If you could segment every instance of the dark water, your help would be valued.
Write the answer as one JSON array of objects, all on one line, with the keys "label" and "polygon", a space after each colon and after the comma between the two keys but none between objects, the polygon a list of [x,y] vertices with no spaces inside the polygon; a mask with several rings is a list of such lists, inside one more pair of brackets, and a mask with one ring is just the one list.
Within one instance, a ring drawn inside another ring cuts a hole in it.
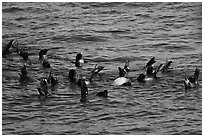
[{"label": "dark water", "polygon": [[[42,68],[38,61],[38,53],[41,48],[49,48],[48,54],[48,58],[53,68],[53,73],[60,81],[58,88],[54,90],[51,98],[43,99],[38,98],[37,83],[20,84],[18,81],[18,73],[25,62],[14,52],[2,60],[2,133],[5,134],[171,134],[202,134],[202,82],[201,73],[199,78],[200,86],[187,92],[184,89],[183,81],[185,77],[185,71],[188,75],[192,75],[197,66],[202,71],[202,3],[92,3],[4,3],[2,5],[2,45],[4,46],[12,39],[18,39],[21,48],[29,51],[31,61],[26,63],[29,76],[38,79],[43,76],[47,76],[49,71]],[[87,77],[91,69],[97,63],[106,67],[99,76],[94,79],[94,84],[88,87],[89,91],[88,102],[84,103],[80,103],[80,95],[70,90],[67,78],[69,70],[76,67],[71,63],[74,59],[77,52],[82,52],[85,58],[88,62],[83,66],[84,76]],[[172,71],[164,74],[158,73],[159,79],[145,84],[138,83],[136,79],[145,63],[154,55],[157,61],[156,65],[163,63],[168,59],[173,61],[172,67],[174,68]],[[129,77],[132,82],[132,87],[123,87],[113,86],[113,82],[118,76],[117,66],[122,67],[127,59],[130,60],[130,66],[131,70]],[[104,98],[95,97],[95,93],[106,89],[109,91],[109,98]]]}]

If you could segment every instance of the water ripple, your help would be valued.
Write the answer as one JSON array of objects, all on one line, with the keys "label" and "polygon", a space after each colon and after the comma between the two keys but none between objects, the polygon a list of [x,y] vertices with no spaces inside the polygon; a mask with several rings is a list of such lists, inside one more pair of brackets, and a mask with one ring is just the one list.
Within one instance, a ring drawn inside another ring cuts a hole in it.
[{"label": "water ripple", "polygon": [[[104,2],[96,3],[92,2],[52,3],[48,2],[40,3],[36,3],[24,2],[22,3],[2,2],[2,45],[4,46],[12,39],[17,39],[19,43],[19,47],[24,50],[29,52],[30,61],[25,61],[17,54],[15,49],[11,47],[11,51],[6,57],[2,59],[2,133],[6,135],[11,134],[39,134],[58,135],[67,134],[78,135],[83,134],[87,135],[110,134],[166,134],[170,135],[191,134],[202,134],[202,85],[189,91],[185,91],[183,82],[186,75],[189,76],[193,75],[195,68],[201,69],[199,83],[202,83],[202,15],[202,3],[196,2],[183,3],[179,2],[158,3],[130,2],[124,3]],[[93,84],[88,85],[89,93],[87,102],[80,102],[80,89],[75,90],[70,87],[68,79],[68,73],[70,69],[76,69],[74,62],[77,52],[82,53],[86,62],[81,69],[77,69],[84,78],[89,78],[91,69],[97,64],[106,66],[94,79]],[[38,59],[38,52],[44,48],[48,48],[47,58],[52,67],[52,74],[59,79],[59,85],[51,90],[52,96],[49,98],[40,98],[37,89],[40,78],[49,76],[50,69],[44,69]],[[172,66],[172,70],[166,73],[157,73],[158,78],[145,83],[141,83],[137,81],[138,75],[146,71],[142,69],[147,62],[151,57],[155,57],[156,61],[155,66],[166,62],[167,59],[173,61]],[[123,67],[126,60],[129,60],[131,70],[127,76],[132,81],[132,86],[126,87],[113,85],[113,81],[118,77],[118,66]],[[25,63],[29,76],[38,80],[32,83],[19,83],[19,77],[20,69]],[[108,90],[108,98],[97,97],[96,93],[104,90]]]}]

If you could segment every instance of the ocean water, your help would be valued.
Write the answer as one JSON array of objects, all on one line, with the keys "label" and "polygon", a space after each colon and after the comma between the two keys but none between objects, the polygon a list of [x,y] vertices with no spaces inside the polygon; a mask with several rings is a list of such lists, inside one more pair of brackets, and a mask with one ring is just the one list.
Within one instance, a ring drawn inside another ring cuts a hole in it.
[{"label": "ocean water", "polygon": [[[29,52],[30,61],[25,62],[13,51],[2,60],[2,134],[7,135],[37,134],[50,135],[62,135],[66,134],[71,135],[86,134],[90,135],[94,134],[121,135],[125,134],[130,135],[184,135],[189,134],[193,135],[202,134],[202,39],[202,3],[194,3],[190,2],[186,3],[133,3],[129,2],[117,3],[111,3],[103,2],[93,3],[89,2],[83,3],[64,3],[60,2],[52,3],[48,3],[2,2],[2,46],[4,46],[12,39],[18,40],[20,48]],[[45,99],[39,98],[37,88],[39,82],[24,83],[20,83],[18,74],[24,63],[27,67],[28,75],[38,80],[39,78],[48,76],[50,70],[44,69],[38,61],[38,52],[44,48],[48,48],[48,59],[51,64],[53,75],[59,79],[59,85],[52,92],[52,96]],[[98,76],[94,78],[94,83],[88,86],[89,93],[87,102],[80,102],[80,91],[73,92],[69,85],[68,76],[69,69],[77,69],[72,62],[78,52],[82,53],[86,61],[81,70],[83,77],[88,77],[92,68],[97,64],[104,65],[105,67]],[[140,70],[152,56],[156,58],[156,64],[165,63],[166,59],[173,61],[172,65],[173,69],[167,73],[158,73],[158,79],[145,83],[138,83],[136,77],[145,70]],[[114,86],[113,82],[118,76],[118,66],[123,67],[126,60],[130,61],[130,72],[127,77],[132,81],[132,86]],[[193,75],[194,71],[197,66],[201,71],[199,79],[200,87],[185,91],[183,82],[185,75],[189,76]],[[109,97],[103,98],[95,96],[96,93],[107,89]]]}]

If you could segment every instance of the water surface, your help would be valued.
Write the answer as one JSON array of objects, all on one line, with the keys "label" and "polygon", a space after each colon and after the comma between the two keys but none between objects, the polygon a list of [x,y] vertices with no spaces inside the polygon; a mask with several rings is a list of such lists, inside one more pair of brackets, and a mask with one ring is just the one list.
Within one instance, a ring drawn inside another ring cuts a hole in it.
[{"label": "water surface", "polygon": [[[193,75],[196,66],[202,71],[202,3],[87,3],[28,3],[22,2],[20,3],[2,2],[2,46],[4,46],[12,39],[18,40],[21,48],[29,51],[31,62],[26,62],[14,52],[2,59],[2,134],[9,134],[75,134],[129,134],[133,135],[138,134],[166,134],[170,135],[177,134],[202,134],[202,82],[201,73],[199,78],[200,86],[189,91],[185,91],[183,81],[185,77],[185,72],[188,76]],[[18,80],[21,67],[26,64],[29,76],[38,79],[49,74],[49,70],[43,69],[38,60],[38,55],[39,49],[48,48],[48,58],[53,69],[53,73],[58,79],[60,83],[55,91],[54,90],[51,98],[43,99],[38,98],[37,83],[20,84]],[[88,86],[89,91],[88,102],[84,103],[80,103],[80,91],[74,92],[69,87],[69,83],[67,78],[69,70],[76,68],[72,62],[78,52],[82,53],[87,62],[83,67],[83,76],[88,77],[91,69],[97,63],[106,67],[94,81],[95,84]],[[138,83],[136,79],[139,74],[143,72],[141,69],[149,59],[154,56],[156,59],[156,65],[163,63],[168,59],[173,61],[173,70],[165,74],[159,73],[158,75],[159,79],[145,84]],[[130,70],[129,77],[132,82],[132,86],[128,87],[118,86],[113,86],[113,82],[118,76],[118,66],[123,66],[126,60],[130,60]],[[96,97],[95,92],[109,90],[109,98],[104,98]]]}]

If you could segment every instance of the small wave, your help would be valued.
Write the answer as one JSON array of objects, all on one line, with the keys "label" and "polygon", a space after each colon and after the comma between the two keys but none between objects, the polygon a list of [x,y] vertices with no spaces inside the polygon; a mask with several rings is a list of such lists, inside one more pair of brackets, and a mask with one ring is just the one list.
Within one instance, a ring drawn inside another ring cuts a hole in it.
[{"label": "small wave", "polygon": [[57,35],[52,37],[51,36],[51,40],[56,41],[66,41],[75,43],[76,42],[85,42],[83,41],[92,42],[105,42],[109,39],[106,37],[102,36],[86,35],[74,35],[70,37],[71,36],[61,35]]},{"label": "small wave", "polygon": [[111,58],[111,59],[107,57],[108,58],[103,57],[99,57],[90,59],[91,61],[98,62],[120,62],[124,63],[127,61],[125,60],[134,61],[143,61],[145,60],[139,57],[124,56],[121,56],[123,57]]},{"label": "small wave", "polygon": [[123,13],[117,10],[111,9],[113,10],[101,11],[100,10],[99,14],[121,14]]},{"label": "small wave", "polygon": [[165,46],[164,49],[166,49],[175,51],[179,52],[182,51],[189,51],[196,50],[194,48],[189,46],[184,45],[180,46],[182,45],[173,44],[175,45],[171,44],[173,45]]},{"label": "small wave", "polygon": [[110,116],[106,116],[106,117],[99,118],[98,121],[101,121],[106,120],[104,121],[109,120],[114,120],[115,118]]},{"label": "small wave", "polygon": [[49,6],[49,3],[43,3],[37,4],[37,2],[35,6],[31,5],[33,6],[28,6],[25,8],[26,12],[36,13],[42,15],[44,13],[50,13],[56,11],[56,9],[44,8],[47,6]]},{"label": "small wave", "polygon": [[146,3],[148,2],[130,2],[132,3],[128,2],[123,4],[125,5],[124,6],[130,7],[133,8],[138,8],[142,7],[142,8],[146,7],[146,8],[150,7],[153,8],[154,6],[158,6],[159,3],[151,2]]},{"label": "small wave", "polygon": [[[3,119],[5,120],[16,121],[20,121],[24,120],[24,117],[22,116],[17,115],[13,116],[12,116],[8,114],[5,116],[3,114]],[[9,115],[9,116],[8,117],[8,115]]]},{"label": "small wave", "polygon": [[136,112],[136,117],[144,117],[153,118],[157,118],[161,116],[162,116],[162,114],[158,112],[151,111],[147,111],[143,110],[144,111],[141,111],[137,113]]},{"label": "small wave", "polygon": [[184,107],[176,107],[178,108],[175,107],[173,108],[169,108],[170,111],[182,111],[187,109]]},{"label": "small wave", "polygon": [[19,17],[14,20],[18,21],[22,21],[29,20],[29,18],[23,17]]},{"label": "small wave", "polygon": [[23,11],[24,9],[16,7],[10,7],[12,8],[8,8],[2,9],[2,12],[9,13],[15,13],[19,11]]},{"label": "small wave", "polygon": [[75,36],[71,36],[70,40],[73,42],[81,42],[85,41],[100,42],[105,42],[109,39],[108,38],[104,36],[100,36],[88,35],[73,35]]},{"label": "small wave", "polygon": [[128,129],[125,131],[131,131],[132,134],[133,130],[135,132],[141,132],[145,133],[143,132],[147,133],[152,131],[153,129],[146,127],[136,127]]},{"label": "small wave", "polygon": [[168,19],[175,18],[175,16],[173,15],[165,15],[167,16],[163,15],[165,16],[160,16],[157,18],[162,19]]},{"label": "small wave", "polygon": [[96,33],[106,33],[119,34],[124,34],[128,33],[129,35],[130,31],[131,30],[99,30],[101,31],[95,30]]},{"label": "small wave", "polygon": [[32,30],[41,29],[48,28],[49,27],[53,27],[59,25],[58,23],[54,22],[46,22],[48,23],[43,23],[36,25],[31,28]]},{"label": "small wave", "polygon": [[184,129],[186,130],[175,132],[177,133],[173,133],[173,135],[202,135],[202,130],[196,129],[192,129],[188,130],[190,129]]},{"label": "small wave", "polygon": [[109,59],[107,59],[102,57],[99,57],[95,58],[90,59],[95,62],[109,62]]},{"label": "small wave", "polygon": [[126,56],[122,56],[124,57],[120,57],[111,59],[111,61],[113,61],[124,62],[124,64],[126,60],[133,61],[143,61],[145,60],[140,57],[136,57]]},{"label": "small wave", "polygon": [[168,45],[170,44],[163,42],[165,43],[160,43],[154,44],[151,46],[155,47],[159,47]]},{"label": "small wave", "polygon": [[94,3],[90,3],[90,6],[93,7],[113,7],[120,6],[122,4],[124,3],[116,2],[118,3],[114,2],[99,2],[101,3],[97,2],[97,4],[95,1]]},{"label": "small wave", "polygon": [[[77,3],[69,2],[65,2],[67,3],[63,2],[62,3],[60,2],[58,6],[63,7],[77,7],[78,5]],[[80,3],[79,2],[79,4],[80,4]]]},{"label": "small wave", "polygon": [[130,30],[112,30],[107,32],[120,34],[126,33],[130,33]]},{"label": "small wave", "polygon": [[145,18],[149,18],[150,16],[150,14],[146,14],[139,13],[135,14],[135,16]]}]

